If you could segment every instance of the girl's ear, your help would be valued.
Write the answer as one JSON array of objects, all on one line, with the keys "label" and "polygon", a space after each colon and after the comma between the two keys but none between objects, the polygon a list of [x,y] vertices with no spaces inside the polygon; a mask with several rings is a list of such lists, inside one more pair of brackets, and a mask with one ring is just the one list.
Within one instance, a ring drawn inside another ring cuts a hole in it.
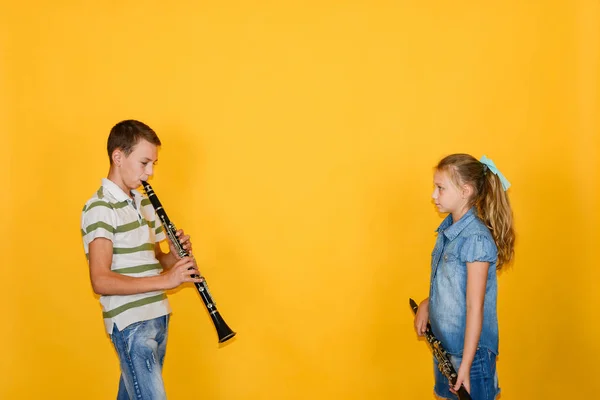
[{"label": "girl's ear", "polygon": [[462,197],[463,199],[467,199],[470,198],[474,191],[473,187],[471,185],[465,184],[462,187]]}]

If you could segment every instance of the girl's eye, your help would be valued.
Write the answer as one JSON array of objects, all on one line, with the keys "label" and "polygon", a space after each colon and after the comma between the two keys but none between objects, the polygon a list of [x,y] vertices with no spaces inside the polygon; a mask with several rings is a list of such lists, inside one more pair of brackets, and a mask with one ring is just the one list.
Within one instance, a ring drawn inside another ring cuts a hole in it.
[{"label": "girl's eye", "polygon": [[142,165],[146,166],[148,163],[149,162],[142,162]]}]

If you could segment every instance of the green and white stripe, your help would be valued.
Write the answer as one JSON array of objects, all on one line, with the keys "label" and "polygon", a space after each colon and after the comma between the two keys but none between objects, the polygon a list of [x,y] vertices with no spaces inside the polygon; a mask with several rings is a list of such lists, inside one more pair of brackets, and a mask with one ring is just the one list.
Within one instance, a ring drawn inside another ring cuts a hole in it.
[{"label": "green and white stripe", "polygon": [[[129,198],[116,184],[107,179],[103,179],[101,188],[86,202],[81,215],[81,232],[86,256],[89,260],[89,245],[94,239],[105,238],[112,241],[113,251],[111,270],[117,273],[133,277],[145,277],[159,275],[162,271],[162,267],[155,256],[155,245],[166,238],[164,231],[149,200],[136,191],[132,191],[134,199]],[[171,311],[165,292],[155,292],[121,296],[117,295],[101,296],[100,301],[102,305],[106,331],[111,334],[114,323],[120,330],[131,323],[164,315]]]}]

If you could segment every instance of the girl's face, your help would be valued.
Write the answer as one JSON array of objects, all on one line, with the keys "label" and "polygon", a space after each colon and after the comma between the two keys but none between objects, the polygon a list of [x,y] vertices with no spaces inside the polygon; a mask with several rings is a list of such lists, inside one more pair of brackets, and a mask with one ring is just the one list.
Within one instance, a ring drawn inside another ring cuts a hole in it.
[{"label": "girl's face", "polygon": [[439,212],[444,213],[451,213],[455,217],[455,221],[459,219],[468,209],[468,199],[469,191],[466,186],[462,188],[456,186],[450,179],[446,171],[436,171],[434,175],[434,189],[432,197]]}]

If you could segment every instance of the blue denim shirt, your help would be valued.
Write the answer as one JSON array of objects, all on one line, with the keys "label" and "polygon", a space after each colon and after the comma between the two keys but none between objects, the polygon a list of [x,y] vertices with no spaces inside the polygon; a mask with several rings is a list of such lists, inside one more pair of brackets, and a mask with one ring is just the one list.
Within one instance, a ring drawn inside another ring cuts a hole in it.
[{"label": "blue denim shirt", "polygon": [[496,269],[497,249],[490,231],[479,218],[473,207],[458,221],[452,224],[452,215],[448,215],[437,229],[438,235],[432,255],[429,302],[429,314],[432,331],[450,354],[462,356],[466,323],[466,312],[467,262],[481,261],[490,263],[488,271],[484,303],[483,320],[482,329],[478,346],[486,348],[498,355],[497,287]]}]

